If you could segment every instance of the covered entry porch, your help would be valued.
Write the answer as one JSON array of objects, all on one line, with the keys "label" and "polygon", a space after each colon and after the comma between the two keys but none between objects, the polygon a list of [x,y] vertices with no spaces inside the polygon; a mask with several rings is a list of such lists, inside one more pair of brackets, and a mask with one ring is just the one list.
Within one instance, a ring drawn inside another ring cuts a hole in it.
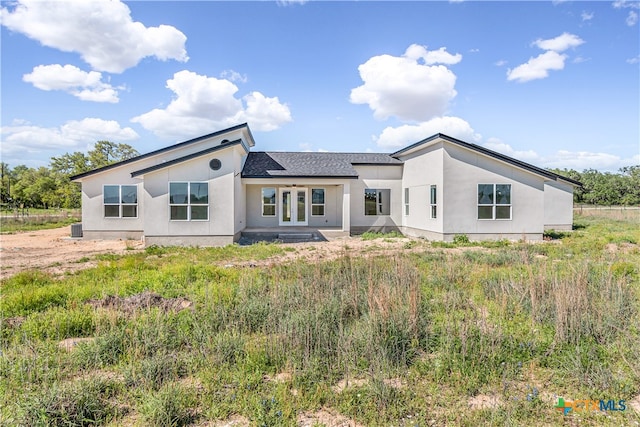
[{"label": "covered entry porch", "polygon": [[349,235],[351,230],[350,209],[350,180],[326,179],[322,180],[308,179],[242,179],[245,186],[246,204],[246,223],[243,231],[243,235],[250,233],[305,234],[311,233],[320,238],[333,237]]}]

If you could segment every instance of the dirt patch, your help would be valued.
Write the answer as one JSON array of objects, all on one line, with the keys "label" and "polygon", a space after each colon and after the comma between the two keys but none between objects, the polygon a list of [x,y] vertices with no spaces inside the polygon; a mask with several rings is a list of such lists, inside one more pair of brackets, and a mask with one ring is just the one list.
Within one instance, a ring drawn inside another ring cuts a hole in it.
[{"label": "dirt patch", "polygon": [[225,420],[209,421],[197,425],[200,427],[247,427],[251,425],[248,419],[240,415],[233,415]]},{"label": "dirt patch", "polygon": [[499,396],[493,395],[480,394],[468,400],[468,405],[472,410],[489,409],[497,408],[498,406],[502,405],[502,401]]},{"label": "dirt patch", "polygon": [[328,409],[321,409],[314,412],[304,412],[297,417],[297,427],[310,427],[319,425],[323,425],[329,427],[361,427],[361,425],[350,419],[340,414],[335,413]]},{"label": "dirt patch", "polygon": [[142,241],[122,240],[92,240],[70,239],[70,226],[55,229],[34,231],[0,235],[0,253],[2,261],[0,271],[0,279],[4,279],[26,270],[35,269],[55,275],[61,275],[67,272],[71,272],[96,266],[99,262],[95,259],[95,255],[108,253],[117,254],[130,253],[144,249]]},{"label": "dirt patch", "polygon": [[95,308],[103,308],[116,310],[131,314],[137,310],[143,310],[153,308],[159,308],[165,312],[173,311],[175,312],[194,307],[193,303],[185,298],[165,298],[153,292],[143,292],[143,293],[126,297],[110,296],[97,300],[88,300],[86,303]]},{"label": "dirt patch", "polygon": [[639,415],[640,413],[640,395],[638,395],[630,401],[629,404],[632,410],[636,411]]}]

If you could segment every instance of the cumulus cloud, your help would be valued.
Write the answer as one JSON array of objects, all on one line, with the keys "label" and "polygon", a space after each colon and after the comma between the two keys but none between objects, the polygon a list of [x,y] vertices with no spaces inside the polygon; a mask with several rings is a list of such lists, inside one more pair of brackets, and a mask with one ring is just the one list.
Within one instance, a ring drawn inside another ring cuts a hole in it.
[{"label": "cumulus cloud", "polygon": [[65,65],[54,64],[50,65],[42,65],[34,67],[31,73],[23,75],[23,81],[33,84],[37,88],[47,91],[58,90],[67,92],[85,101],[116,103],[119,101],[117,90],[109,84],[102,81],[102,74],[96,71],[86,72],[72,65]]},{"label": "cumulus cloud", "polygon": [[94,118],[86,118],[79,121],[69,121],[59,127],[44,128],[25,122],[17,121],[9,126],[3,126],[0,130],[2,137],[2,156],[8,156],[25,155],[25,154],[59,150],[71,151],[84,149],[99,140],[108,140],[116,142],[132,141],[140,137],[131,127],[121,127],[117,121]]},{"label": "cumulus cloud", "polygon": [[355,104],[368,104],[377,119],[385,119],[394,116],[402,120],[415,121],[424,121],[444,114],[447,110],[450,102],[457,94],[454,88],[456,80],[455,74],[445,66],[436,64],[456,64],[463,57],[459,54],[452,55],[443,48],[430,52],[423,46],[412,44],[401,57],[386,55],[374,56],[358,67],[359,72],[364,84],[351,90],[350,101]]},{"label": "cumulus cloud", "polygon": [[567,56],[553,51],[548,51],[534,58],[530,58],[529,61],[514,68],[508,70],[508,80],[515,80],[519,82],[525,82],[537,79],[547,78],[550,70],[562,70],[564,67],[564,63]]},{"label": "cumulus cloud", "polygon": [[138,123],[160,137],[179,139],[209,132],[213,129],[226,127],[247,121],[253,129],[259,131],[272,131],[292,120],[290,111],[287,105],[281,103],[277,97],[269,98],[256,91],[252,92],[241,98],[236,97],[238,87],[229,80],[215,78],[184,70],[174,74],[173,78],[167,81],[167,86],[176,96],[165,109],[158,108],[133,118],[133,122]]},{"label": "cumulus cloud", "polygon": [[566,50],[570,48],[574,48],[584,43],[584,41],[579,37],[575,35],[571,34],[565,32],[561,35],[552,39],[543,40],[541,39],[536,40],[533,44],[538,47],[544,50],[549,50],[557,52],[561,52]]},{"label": "cumulus cloud", "polygon": [[630,11],[625,21],[628,26],[634,26],[638,21],[638,13],[634,11]]},{"label": "cumulus cloud", "polygon": [[559,53],[568,49],[577,47],[585,42],[579,37],[565,32],[560,36],[550,39],[543,40],[539,39],[532,44],[547,51],[535,57],[531,57],[527,62],[507,71],[507,79],[510,81],[525,82],[548,77],[550,70],[563,70],[568,55]]},{"label": "cumulus cloud", "polygon": [[1,23],[9,29],[23,34],[46,46],[66,52],[77,52],[94,70],[115,73],[119,73],[138,64],[144,57],[154,57],[163,61],[169,60],[188,61],[188,56],[185,48],[186,36],[174,27],[166,25],[155,27],[146,27],[141,23],[132,20],[129,9],[123,2],[106,0],[78,1],[56,1],[20,0],[9,7],[0,8]]},{"label": "cumulus cloud", "polygon": [[475,132],[468,122],[460,118],[446,116],[444,117],[438,117],[422,123],[414,125],[404,125],[397,127],[388,127],[384,129],[380,135],[374,138],[375,143],[382,149],[398,149],[406,146],[438,133],[442,133],[468,142],[479,142],[482,136]]},{"label": "cumulus cloud", "polygon": [[500,153],[523,161],[530,162],[535,162],[540,160],[540,157],[535,151],[531,150],[522,151],[513,149],[511,146],[496,138],[489,138],[486,142],[481,144],[486,148]]}]

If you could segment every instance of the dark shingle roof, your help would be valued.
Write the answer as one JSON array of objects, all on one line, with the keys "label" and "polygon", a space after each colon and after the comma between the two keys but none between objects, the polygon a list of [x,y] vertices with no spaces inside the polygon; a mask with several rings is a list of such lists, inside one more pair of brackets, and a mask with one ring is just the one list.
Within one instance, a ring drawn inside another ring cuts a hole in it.
[{"label": "dark shingle roof", "polygon": [[389,165],[393,166],[402,165],[403,162],[384,153],[340,153],[318,152],[249,152],[242,173],[243,178],[307,177],[348,178],[357,178],[358,174],[353,165]]}]

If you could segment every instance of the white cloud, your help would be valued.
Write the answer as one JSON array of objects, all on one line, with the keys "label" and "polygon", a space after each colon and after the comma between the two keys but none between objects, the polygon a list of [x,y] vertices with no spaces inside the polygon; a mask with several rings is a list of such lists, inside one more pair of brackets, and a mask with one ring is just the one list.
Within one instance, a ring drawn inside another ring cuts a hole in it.
[{"label": "white cloud", "polygon": [[615,171],[624,166],[640,164],[640,155],[636,155],[630,158],[622,158],[619,156],[606,153],[581,151],[579,152],[573,152],[564,150],[560,150],[553,155],[542,160],[542,165],[549,168],[572,169],[579,171],[587,169],[596,169],[600,171]]},{"label": "white cloud", "polygon": [[636,56],[637,57],[627,59],[626,62],[630,64],[635,64],[640,63],[640,55]]},{"label": "white cloud", "polygon": [[489,138],[486,142],[481,144],[486,148],[500,153],[523,161],[530,162],[536,162],[540,160],[540,156],[533,150],[521,151],[513,149],[509,144],[507,144],[496,138]]},{"label": "white cloud", "polygon": [[220,75],[221,78],[231,80],[229,81],[235,82],[237,81],[242,83],[246,83],[248,80],[247,76],[233,70],[224,70]]},{"label": "white cloud", "polygon": [[565,32],[559,36],[552,39],[543,40],[541,39],[536,40],[533,44],[538,47],[544,50],[548,50],[558,52],[562,52],[570,48],[574,48],[584,43],[584,41],[579,37],[575,35]]},{"label": "white cloud", "polygon": [[496,61],[494,65],[500,67],[504,66],[509,62],[505,60],[499,60],[497,61]]},{"label": "white cloud", "polygon": [[77,52],[94,70],[118,73],[136,65],[143,58],[152,56],[163,61],[171,59],[187,62],[188,58],[185,48],[186,36],[174,27],[166,25],[155,27],[145,27],[142,23],[133,21],[128,6],[119,1],[102,0],[82,1],[54,1],[20,0],[10,7],[0,9],[1,23],[9,29],[23,34],[49,47],[58,49],[65,52]]},{"label": "white cloud", "polygon": [[378,137],[374,137],[374,142],[382,149],[398,149],[422,140],[435,134],[440,133],[469,142],[476,142],[480,140],[481,136],[475,132],[468,122],[460,118],[447,116],[443,117],[438,117],[416,125],[404,125],[397,127],[386,127]]},{"label": "white cloud", "polygon": [[160,137],[179,139],[209,132],[213,129],[226,127],[247,121],[253,129],[259,131],[268,131],[273,130],[292,120],[288,105],[280,103],[278,97],[268,98],[258,92],[253,92],[240,99],[234,97],[239,88],[228,80],[200,75],[190,71],[184,70],[174,74],[173,78],[167,81],[167,86],[176,96],[165,109],[155,109],[133,118],[132,121],[140,124]]},{"label": "white cloud", "polygon": [[638,21],[638,13],[634,11],[629,11],[629,13],[625,21],[628,26],[634,26]]},{"label": "white cloud", "polygon": [[514,68],[507,71],[507,77],[509,81],[514,80],[520,82],[526,82],[532,80],[544,78],[548,76],[548,70],[560,70],[564,68],[564,62],[567,56],[553,51],[548,51],[534,58],[530,58],[529,61]]},{"label": "white cloud", "polygon": [[23,81],[31,83],[36,87],[45,91],[60,90],[67,92],[77,97],[82,100],[100,102],[117,103],[119,100],[117,91],[110,84],[102,82],[102,74],[96,71],[86,72],[72,65],[65,65],[54,64],[50,65],[42,65],[34,67],[31,73],[23,75]]},{"label": "white cloud", "polygon": [[45,128],[22,121],[16,121],[10,126],[3,126],[0,131],[2,138],[2,156],[20,155],[24,156],[30,153],[36,153],[59,150],[73,151],[85,149],[99,140],[108,140],[116,142],[130,141],[139,138],[138,134],[130,127],[123,128],[115,121],[96,118],[86,118],[79,121],[70,121],[59,127]]},{"label": "white cloud", "polygon": [[592,20],[594,16],[594,13],[592,12],[583,11],[581,14],[581,18],[583,22]]},{"label": "white cloud", "polygon": [[401,57],[386,55],[374,56],[358,67],[359,72],[364,84],[351,90],[350,101],[355,104],[368,104],[377,119],[386,119],[392,116],[411,121],[423,121],[442,115],[446,112],[450,102],[457,94],[454,88],[456,80],[455,74],[445,66],[432,64],[456,64],[463,57],[459,54],[454,55],[447,53],[444,47],[434,51],[428,51],[425,47],[414,44],[410,46]]},{"label": "white cloud", "polygon": [[[527,62],[507,71],[507,80],[512,81],[525,82],[548,77],[550,70],[562,70],[568,55],[558,53],[571,48],[576,48],[585,42],[578,36],[566,32],[552,39],[541,40],[540,38],[531,44],[547,51],[535,57],[531,57]],[[579,63],[584,61],[575,61]]]}]

